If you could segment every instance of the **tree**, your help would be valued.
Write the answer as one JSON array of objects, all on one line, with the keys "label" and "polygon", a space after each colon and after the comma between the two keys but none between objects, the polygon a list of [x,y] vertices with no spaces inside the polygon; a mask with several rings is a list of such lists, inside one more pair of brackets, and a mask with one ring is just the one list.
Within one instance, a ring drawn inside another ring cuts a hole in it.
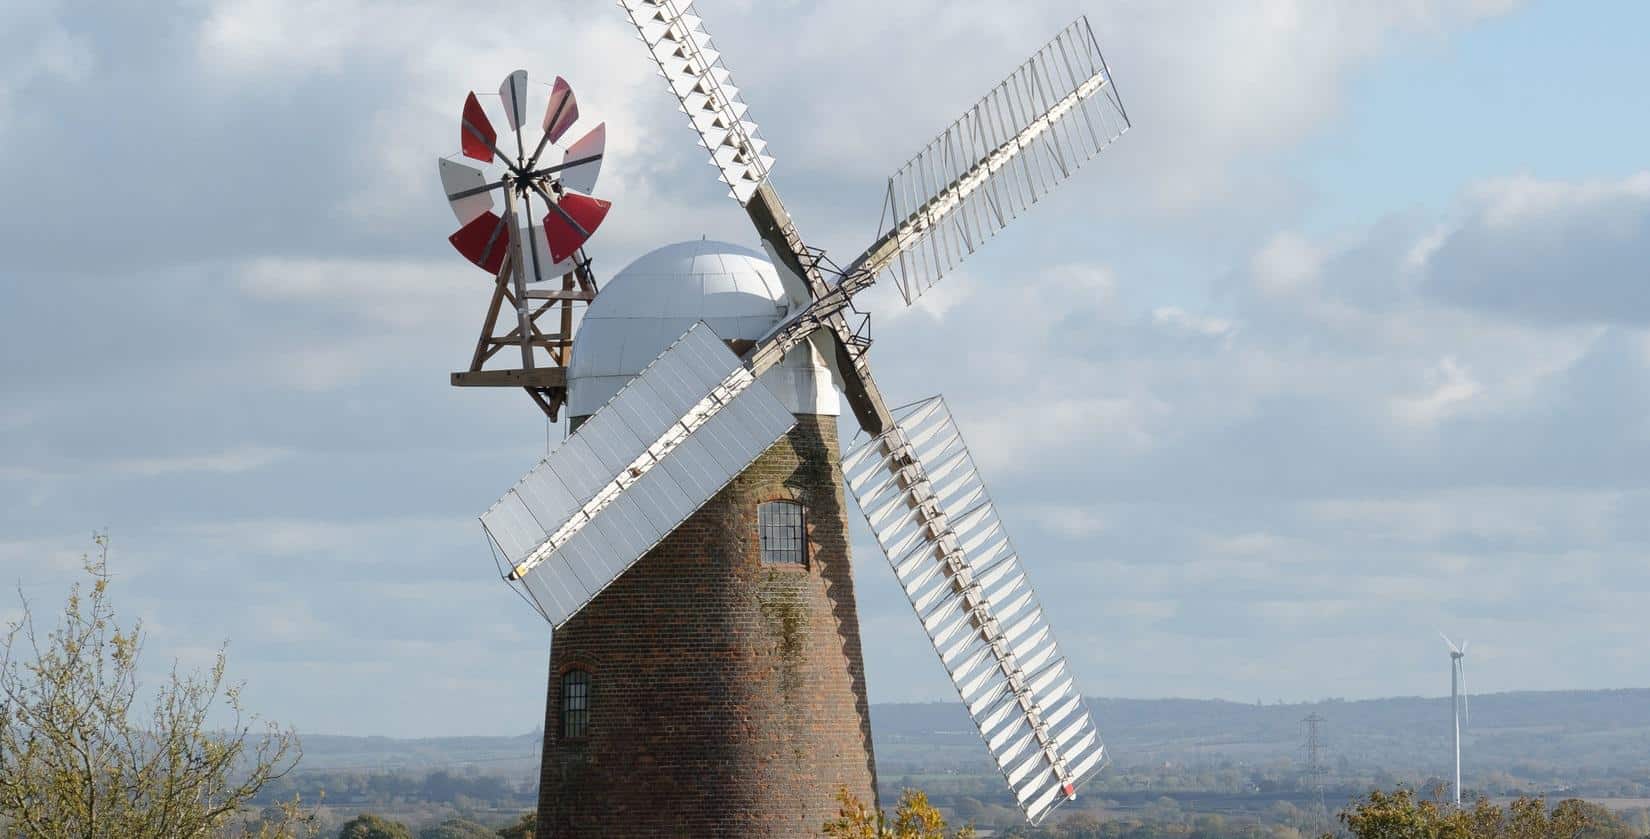
[{"label": "tree", "polygon": [[[233,830],[241,809],[266,785],[290,772],[301,754],[295,735],[243,711],[239,685],[225,682],[226,651],[220,646],[214,665],[204,673],[180,673],[175,664],[147,706],[139,704],[138,673],[143,640],[141,623],[119,624],[109,598],[108,539],[95,536],[96,556],[81,558],[91,584],[74,583],[55,629],[40,632],[25,598],[20,619],[10,624],[0,648],[0,819],[9,837],[119,836],[128,839],[195,839]],[[238,832],[273,837],[305,833],[307,824],[294,802],[277,821],[242,825]],[[209,728],[209,719],[228,723],[222,728]]]},{"label": "tree", "polygon": [[497,839],[498,833],[478,823],[459,818],[454,818],[419,830],[418,839]]},{"label": "tree", "polygon": [[838,817],[827,822],[823,827],[823,835],[832,839],[973,839],[975,833],[972,826],[966,826],[953,833],[947,833],[947,825],[941,813],[930,804],[925,793],[915,789],[907,789],[902,793],[896,808],[893,824],[889,826],[886,814],[880,811],[874,811],[842,787],[835,796],[841,805]]},{"label": "tree", "polygon": [[1620,836],[1625,828],[1604,809],[1576,799],[1563,800],[1550,810],[1542,798],[1521,797],[1510,803],[1505,810],[1482,797],[1469,807],[1458,808],[1430,799],[1421,799],[1411,790],[1399,788],[1392,792],[1373,791],[1338,817],[1356,839],[1589,839]]},{"label": "tree", "polygon": [[371,813],[361,813],[355,818],[343,824],[340,830],[339,839],[414,839],[408,827],[399,822],[393,821]]},{"label": "tree", "polygon": [[521,815],[517,821],[496,831],[497,835],[503,839],[534,839],[534,833],[536,825],[536,812],[530,811]]}]

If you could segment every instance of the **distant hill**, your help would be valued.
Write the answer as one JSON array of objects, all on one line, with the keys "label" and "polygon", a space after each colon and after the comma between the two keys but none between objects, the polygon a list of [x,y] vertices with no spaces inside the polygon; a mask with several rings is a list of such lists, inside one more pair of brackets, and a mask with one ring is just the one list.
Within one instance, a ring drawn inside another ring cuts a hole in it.
[{"label": "distant hill", "polygon": [[[1298,761],[1303,740],[1302,719],[1312,712],[1324,718],[1321,730],[1330,766],[1387,771],[1401,778],[1442,777],[1449,766],[1450,711],[1448,698],[1405,697],[1374,700],[1261,705],[1212,700],[1089,699],[1114,764],[1119,767],[1235,761],[1247,764]],[[1623,772],[1650,779],[1650,689],[1629,690],[1501,693],[1472,697],[1470,723],[1462,733],[1468,764],[1486,770],[1516,771],[1521,776],[1554,775],[1547,769],[1564,768],[1563,776]],[[990,770],[964,708],[954,703],[873,705],[872,716],[879,765],[896,772],[944,770],[974,774]]]},{"label": "distant hill", "polygon": [[[1113,763],[1119,767],[1222,761],[1255,765],[1298,760],[1302,739],[1301,720],[1310,713],[1321,715],[1330,764],[1388,769],[1402,776],[1443,772],[1448,765],[1449,699],[1402,697],[1372,700],[1260,705],[1215,700],[1090,698]],[[1517,692],[1473,696],[1464,741],[1471,765],[1486,770],[1558,766],[1595,773],[1621,772],[1650,779],[1650,689],[1595,691]],[[304,770],[425,770],[441,768],[519,774],[536,772],[541,734],[534,732],[510,737],[455,737],[420,739],[303,735]],[[871,706],[877,761],[887,772],[989,772],[988,759],[963,708],[958,703],[896,703]]]}]

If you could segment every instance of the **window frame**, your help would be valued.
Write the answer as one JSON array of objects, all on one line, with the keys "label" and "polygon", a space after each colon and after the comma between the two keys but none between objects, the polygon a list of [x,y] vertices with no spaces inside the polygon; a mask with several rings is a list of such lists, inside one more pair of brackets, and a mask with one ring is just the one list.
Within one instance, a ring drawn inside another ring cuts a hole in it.
[{"label": "window frame", "polygon": [[[590,669],[575,666],[564,669],[559,678],[559,734],[562,739],[581,740],[589,735],[591,717],[590,712],[593,680]],[[573,688],[580,689],[575,696]],[[579,704],[574,707],[575,699]]]},{"label": "window frame", "polygon": [[[757,553],[760,564],[766,567],[808,569],[810,561],[807,526],[808,522],[808,512],[804,504],[793,498],[780,497],[763,501],[757,504]],[[770,532],[792,527],[789,522],[770,522],[768,518],[769,512],[778,509],[795,509],[794,546],[774,547],[770,550]],[[794,555],[795,559],[777,557],[782,555]]]}]

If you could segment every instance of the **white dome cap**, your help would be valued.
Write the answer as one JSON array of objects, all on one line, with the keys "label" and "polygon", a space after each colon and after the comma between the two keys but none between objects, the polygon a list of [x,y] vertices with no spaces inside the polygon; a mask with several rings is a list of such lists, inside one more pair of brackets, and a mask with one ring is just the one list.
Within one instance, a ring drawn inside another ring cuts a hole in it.
[{"label": "white dome cap", "polygon": [[[703,321],[723,340],[757,340],[783,320],[788,304],[775,267],[760,253],[738,245],[699,239],[665,246],[645,254],[608,280],[585,312],[576,334],[568,375],[568,415],[578,417],[591,415],[696,322]],[[810,343],[804,343],[759,379],[795,414],[839,415],[840,410],[830,371]]]}]

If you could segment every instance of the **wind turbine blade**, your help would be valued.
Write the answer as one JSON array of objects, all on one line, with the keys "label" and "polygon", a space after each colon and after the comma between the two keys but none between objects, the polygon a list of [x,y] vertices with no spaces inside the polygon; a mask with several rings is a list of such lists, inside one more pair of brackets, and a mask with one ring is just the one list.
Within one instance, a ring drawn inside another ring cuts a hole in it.
[{"label": "wind turbine blade", "polygon": [[1075,797],[1075,788],[1102,765],[1104,751],[1096,725],[1086,708],[1062,655],[975,466],[943,401],[936,397],[895,412],[896,425],[842,456],[844,477],[1001,772],[1030,823],[1039,824],[1060,802]]},{"label": "wind turbine blade", "polygon": [[1131,127],[1086,17],[1073,22],[890,178],[884,204],[884,223],[893,225],[849,268],[891,274],[908,304],[1022,212]]},{"label": "wind turbine blade", "polygon": [[1457,653],[1462,651],[1440,630],[1439,634],[1451,651]]}]

